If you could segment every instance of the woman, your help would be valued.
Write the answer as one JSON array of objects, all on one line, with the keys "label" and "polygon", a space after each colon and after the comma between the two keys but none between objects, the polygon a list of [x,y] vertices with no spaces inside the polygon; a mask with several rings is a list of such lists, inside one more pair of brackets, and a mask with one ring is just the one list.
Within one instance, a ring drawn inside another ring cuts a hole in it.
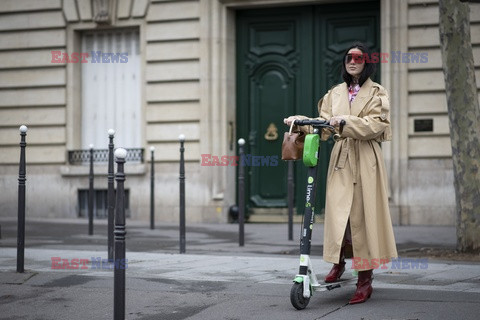
[{"label": "woman", "polygon": [[[357,289],[349,304],[365,302],[372,295],[372,270],[389,262],[391,258],[397,257],[396,248],[388,203],[388,192],[387,177],[380,142],[391,140],[388,92],[380,85],[369,78],[375,72],[375,65],[370,60],[371,55],[367,47],[361,43],[355,43],[345,52],[342,67],[342,75],[344,82],[332,88],[318,103],[320,119],[329,120],[330,124],[336,127],[340,137],[332,149],[327,177],[323,259],[334,264],[324,282],[333,282],[339,280],[345,270],[345,253],[353,250],[353,268],[358,271]],[[304,116],[291,116],[283,120],[288,125],[296,119],[304,119]],[[330,134],[325,130],[322,134],[322,140],[326,140]],[[345,120],[344,128],[339,127],[341,120]],[[299,130],[310,130],[300,126]]]}]

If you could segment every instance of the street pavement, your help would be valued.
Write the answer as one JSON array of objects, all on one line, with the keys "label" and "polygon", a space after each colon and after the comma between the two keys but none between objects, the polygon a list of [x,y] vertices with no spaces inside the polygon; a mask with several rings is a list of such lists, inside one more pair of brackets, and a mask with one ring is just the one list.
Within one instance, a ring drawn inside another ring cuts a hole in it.
[{"label": "street pavement", "polygon": [[[238,224],[187,224],[186,254],[179,254],[179,225],[158,223],[155,230],[150,230],[147,222],[127,221],[126,319],[273,319],[478,319],[480,312],[480,262],[441,260],[420,256],[421,248],[440,248],[453,249],[455,245],[455,227],[394,227],[401,263],[394,265],[390,263],[374,271],[373,295],[365,304],[347,305],[355,289],[354,282],[331,291],[315,292],[306,309],[298,311],[290,304],[290,291],[293,279],[298,270],[300,224],[295,224],[293,241],[288,240],[287,224],[245,224],[245,247],[238,246]],[[2,218],[0,246],[0,319],[113,319],[113,271],[108,264],[99,262],[107,257],[107,234],[106,221],[95,221],[94,236],[88,236],[87,220],[69,220],[27,219],[26,231],[25,274],[16,273],[16,220]],[[322,261],[323,224],[317,224],[314,228],[312,243],[312,259],[315,272],[321,280],[332,266]],[[74,269],[52,269],[52,258],[79,261],[83,259],[91,261]],[[352,278],[352,261],[347,259],[347,270],[342,278]],[[414,258],[406,259],[414,251]]]}]

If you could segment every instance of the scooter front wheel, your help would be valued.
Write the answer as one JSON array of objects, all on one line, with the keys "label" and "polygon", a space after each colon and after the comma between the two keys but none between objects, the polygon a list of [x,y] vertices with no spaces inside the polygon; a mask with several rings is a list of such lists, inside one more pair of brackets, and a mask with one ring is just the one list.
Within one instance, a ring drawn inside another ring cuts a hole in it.
[{"label": "scooter front wheel", "polygon": [[305,298],[303,295],[303,283],[294,283],[291,290],[290,295],[290,299],[292,304],[296,309],[301,310],[306,308],[309,302],[310,298]]}]

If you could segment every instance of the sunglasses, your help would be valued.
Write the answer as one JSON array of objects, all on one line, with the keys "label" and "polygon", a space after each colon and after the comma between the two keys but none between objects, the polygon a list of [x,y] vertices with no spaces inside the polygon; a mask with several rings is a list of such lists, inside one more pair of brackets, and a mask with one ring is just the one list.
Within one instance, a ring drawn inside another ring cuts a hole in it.
[{"label": "sunglasses", "polygon": [[354,63],[360,64],[365,62],[363,54],[347,54],[345,57],[345,63],[349,63],[353,58]]}]

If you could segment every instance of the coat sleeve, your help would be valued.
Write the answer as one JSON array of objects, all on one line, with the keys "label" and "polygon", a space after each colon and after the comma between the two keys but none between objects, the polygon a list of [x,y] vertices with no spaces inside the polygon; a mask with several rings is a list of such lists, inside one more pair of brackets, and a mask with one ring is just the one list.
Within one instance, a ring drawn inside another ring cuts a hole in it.
[{"label": "coat sleeve", "polygon": [[[311,127],[312,126],[302,126],[294,125],[292,131],[297,132],[301,131],[307,134],[312,133],[313,131]],[[308,119],[312,119],[311,118],[301,115],[294,115],[297,117],[302,120]]]},{"label": "coat sleeve", "polygon": [[346,124],[343,129],[342,137],[348,137],[360,140],[369,140],[376,139],[384,135],[385,130],[389,130],[390,124],[390,114],[389,116],[390,109],[388,95],[385,89],[381,88],[373,95],[372,99],[364,110],[363,112],[364,116],[360,117],[349,115],[346,116]]},{"label": "coat sleeve", "polygon": [[[328,120],[332,117],[332,113],[331,92],[331,88],[319,101],[317,105],[318,110],[319,114],[319,117],[313,118],[309,118],[305,116],[301,115],[295,115],[301,119],[309,119]],[[313,132],[312,126],[298,126],[294,125],[293,131],[300,131],[304,132],[308,134]],[[322,132],[321,139],[326,140],[330,137],[331,133],[329,130],[325,129]]]},{"label": "coat sleeve", "polygon": [[[330,97],[330,89],[319,101],[317,105],[318,111],[320,115],[320,116],[315,118],[311,118],[301,115],[295,115],[299,118],[303,120],[304,119],[310,119],[329,120],[331,117],[331,105],[329,97]],[[294,131],[300,131],[304,132],[308,134],[313,133],[313,129],[312,126],[300,126],[294,125],[293,130]],[[324,131],[322,134],[322,140],[325,133]],[[331,133],[328,133],[327,139],[330,134]]]},{"label": "coat sleeve", "polygon": [[[319,117],[317,118],[316,119],[329,121],[332,117],[332,111],[331,94],[331,90],[329,90],[325,95],[318,103],[318,107]],[[326,129],[323,129],[322,132],[321,136],[321,140],[326,141],[330,136],[332,134],[330,130]]]}]

